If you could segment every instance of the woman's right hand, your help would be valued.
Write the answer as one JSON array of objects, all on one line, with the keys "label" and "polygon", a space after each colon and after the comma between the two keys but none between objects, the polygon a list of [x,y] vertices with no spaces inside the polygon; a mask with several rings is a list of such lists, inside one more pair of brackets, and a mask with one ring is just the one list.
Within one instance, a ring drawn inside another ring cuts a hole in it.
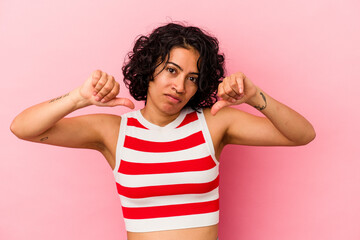
[{"label": "woman's right hand", "polygon": [[86,105],[106,106],[110,107],[117,106],[125,106],[132,109],[134,108],[134,103],[130,99],[126,98],[117,98],[118,92],[119,94],[120,87],[119,83],[115,81],[114,77],[100,70],[95,70],[91,75],[79,89],[79,93],[83,100],[87,101]]}]

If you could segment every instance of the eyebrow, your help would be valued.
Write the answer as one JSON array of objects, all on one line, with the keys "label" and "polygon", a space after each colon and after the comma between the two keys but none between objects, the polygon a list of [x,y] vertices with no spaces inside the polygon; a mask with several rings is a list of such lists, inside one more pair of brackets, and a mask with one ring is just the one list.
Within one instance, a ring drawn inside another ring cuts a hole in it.
[{"label": "eyebrow", "polygon": [[[170,63],[174,65],[180,69],[182,72],[183,70],[178,64],[168,61],[170,62],[166,62],[169,64]],[[199,74],[199,73],[194,72],[190,72],[190,74],[200,75]]]}]

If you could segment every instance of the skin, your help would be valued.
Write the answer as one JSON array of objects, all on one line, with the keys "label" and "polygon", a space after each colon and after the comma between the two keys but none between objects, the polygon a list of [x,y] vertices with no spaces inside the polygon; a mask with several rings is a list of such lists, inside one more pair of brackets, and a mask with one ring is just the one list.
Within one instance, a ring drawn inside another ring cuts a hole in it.
[{"label": "skin", "polygon": [[[119,92],[119,85],[112,76],[97,69],[81,86],[62,96],[49,100],[26,109],[13,120],[10,129],[19,138],[30,141],[68,147],[94,149],[102,153],[113,170],[115,166],[116,146],[121,117],[116,115],[104,114],[93,114],[70,118],[65,118],[66,115],[78,109],[92,105],[103,107],[123,106],[134,109],[134,105],[129,99],[116,97]],[[263,91],[241,72],[237,72],[225,78],[218,88],[218,94],[221,99],[210,109],[204,109],[204,114],[213,142],[217,159],[219,159],[222,149],[228,144],[274,146],[291,146],[307,144],[315,138],[315,132],[311,124],[302,116],[290,108],[274,99]],[[182,70],[173,64],[167,64],[164,70],[160,72],[165,63],[159,66],[155,72],[155,79],[149,85],[146,105],[141,111],[144,117],[150,122],[157,125],[164,126],[171,122],[179,115],[181,110],[197,90],[196,80],[198,71],[196,65],[199,55],[195,49],[173,48],[170,52],[169,62],[172,62],[181,67]],[[216,240],[218,233],[218,225],[204,227],[144,233],[127,232],[128,240],[188,239],[193,240]],[[244,103],[255,107],[263,113],[266,117],[258,117],[230,107],[232,105],[238,105]]]},{"label": "skin", "polygon": [[[160,126],[164,126],[174,120],[179,115],[181,110],[196,92],[198,88],[196,82],[198,75],[197,76],[198,71],[196,66],[196,62],[199,57],[199,53],[193,49],[188,50],[183,48],[173,48],[170,53],[169,64],[162,63],[156,70],[154,74],[157,77],[149,83],[147,98],[147,104],[141,111],[144,117],[153,123]],[[181,66],[180,70],[176,65]],[[164,67],[166,65],[165,69],[161,71]]]}]

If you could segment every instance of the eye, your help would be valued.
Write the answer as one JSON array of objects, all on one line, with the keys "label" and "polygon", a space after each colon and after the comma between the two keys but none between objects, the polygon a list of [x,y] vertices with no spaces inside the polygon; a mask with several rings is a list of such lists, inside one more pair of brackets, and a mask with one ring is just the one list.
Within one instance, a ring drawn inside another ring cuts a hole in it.
[{"label": "eye", "polygon": [[169,67],[167,69],[168,72],[173,73],[177,71],[173,68]]},{"label": "eye", "polygon": [[189,80],[195,83],[199,80],[198,79],[197,77],[189,77]]}]

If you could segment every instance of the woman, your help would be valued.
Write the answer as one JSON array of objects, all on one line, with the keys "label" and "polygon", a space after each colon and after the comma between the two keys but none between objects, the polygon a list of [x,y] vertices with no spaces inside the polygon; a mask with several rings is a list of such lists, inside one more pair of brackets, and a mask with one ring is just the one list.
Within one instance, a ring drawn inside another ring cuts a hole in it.
[{"label": "woman", "polygon": [[[95,114],[69,118],[63,118],[68,114],[80,108],[92,105],[101,106],[125,106],[133,109],[134,105],[129,99],[116,97],[119,92],[119,85],[112,76],[99,70],[93,72],[89,78],[79,87],[61,97],[32,106],[15,117],[10,130],[21,139],[66,147],[95,149],[102,153],[113,170],[120,199],[129,240],[182,239],[217,240],[219,213],[218,177],[219,157],[226,144],[290,146],[307,144],[315,138],[315,132],[311,124],[298,113],[269,96],[242,73],[238,72],[224,78],[224,57],[219,51],[217,39],[206,34],[198,28],[171,23],[154,30],[149,37],[141,36],[136,42],[133,50],[129,55],[129,60],[123,67],[124,80],[135,100],[145,100],[145,106],[140,110],[127,113],[121,116],[105,114]],[[255,116],[227,106],[247,103],[263,113],[266,117]],[[222,98],[218,102],[216,96]]]}]

